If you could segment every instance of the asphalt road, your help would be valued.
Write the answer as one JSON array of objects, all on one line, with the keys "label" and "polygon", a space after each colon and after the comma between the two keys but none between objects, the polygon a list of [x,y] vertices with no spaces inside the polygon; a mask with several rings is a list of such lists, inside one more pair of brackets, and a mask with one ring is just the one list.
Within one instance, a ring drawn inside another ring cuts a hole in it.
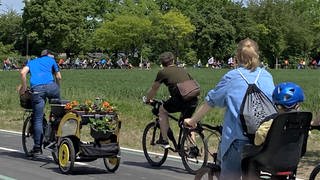
[{"label": "asphalt road", "polygon": [[119,169],[115,173],[111,173],[106,170],[102,160],[100,159],[87,163],[76,163],[73,174],[71,175],[65,175],[60,172],[58,165],[54,163],[48,151],[44,151],[44,154],[38,158],[30,160],[26,158],[23,152],[21,142],[21,134],[16,132],[11,132],[0,130],[0,180],[48,180],[52,179],[57,180],[89,180],[93,179],[102,180],[146,180],[150,179],[155,180],[190,180],[194,178],[194,176],[187,173],[184,169],[181,160],[173,157],[168,159],[160,168],[154,168],[149,165],[144,157],[143,152],[124,148],[121,149],[121,161]]}]

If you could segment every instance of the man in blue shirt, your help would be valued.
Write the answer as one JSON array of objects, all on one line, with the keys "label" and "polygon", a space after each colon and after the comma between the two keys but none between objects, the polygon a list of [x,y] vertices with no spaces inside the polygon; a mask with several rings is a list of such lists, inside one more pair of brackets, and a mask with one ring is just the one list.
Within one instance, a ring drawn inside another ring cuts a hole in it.
[{"label": "man in blue shirt", "polygon": [[32,107],[34,114],[33,120],[34,130],[34,146],[30,153],[32,156],[42,154],[41,145],[41,139],[43,135],[43,119],[45,103],[47,98],[51,99],[54,98],[60,98],[60,93],[59,86],[61,78],[60,71],[52,53],[48,50],[43,50],[41,53],[41,57],[31,60],[26,64],[20,72],[22,84],[22,86],[20,90],[20,94],[23,94],[27,89],[27,74],[30,73],[30,86],[32,94]]},{"label": "man in blue shirt", "polygon": [[246,78],[252,84],[261,70],[261,73],[257,82],[256,85],[271,99],[274,86],[273,79],[270,73],[263,68],[259,68],[260,64],[258,46],[255,41],[247,38],[239,42],[237,52],[237,62],[239,63],[239,67],[226,73],[214,89],[210,90],[205,98],[205,102],[196,112],[191,118],[185,119],[185,124],[194,127],[198,121],[200,121],[205,114],[214,107],[224,107],[225,109],[221,142],[218,157],[221,162],[221,171],[219,179],[224,180],[241,180],[241,154],[244,145],[250,143],[249,139],[243,133],[241,122],[239,117],[241,104],[248,86],[244,79],[240,75],[239,70]]}]

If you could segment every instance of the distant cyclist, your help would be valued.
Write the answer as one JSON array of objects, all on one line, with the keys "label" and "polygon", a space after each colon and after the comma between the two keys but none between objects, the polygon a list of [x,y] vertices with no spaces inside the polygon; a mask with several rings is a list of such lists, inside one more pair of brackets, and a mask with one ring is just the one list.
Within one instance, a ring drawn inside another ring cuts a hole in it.
[{"label": "distant cyclist", "polygon": [[184,101],[177,88],[177,83],[179,83],[190,79],[191,78],[184,68],[181,68],[174,65],[174,57],[173,53],[169,52],[164,52],[158,57],[163,67],[163,69],[159,71],[154,82],[153,83],[147,95],[146,102],[150,102],[155,96],[161,84],[164,83],[168,88],[171,97],[164,102],[161,106],[159,110],[159,114],[160,126],[161,132],[163,139],[158,140],[157,143],[161,145],[165,148],[169,148],[170,147],[167,134],[169,127],[168,113],[182,112],[183,118],[187,118],[191,117],[195,110],[198,104],[198,98],[196,97],[188,101]]},{"label": "distant cyclist", "polygon": [[24,66],[20,73],[21,76],[22,86],[20,90],[20,94],[24,93],[27,89],[27,74],[30,73],[30,85],[32,93],[32,107],[34,114],[33,120],[34,134],[34,145],[33,149],[29,152],[31,156],[38,155],[42,153],[41,145],[41,141],[43,137],[43,120],[45,103],[47,98],[60,98],[59,84],[61,77],[60,71],[52,53],[48,50],[43,50],[41,53],[41,57],[31,60]]}]

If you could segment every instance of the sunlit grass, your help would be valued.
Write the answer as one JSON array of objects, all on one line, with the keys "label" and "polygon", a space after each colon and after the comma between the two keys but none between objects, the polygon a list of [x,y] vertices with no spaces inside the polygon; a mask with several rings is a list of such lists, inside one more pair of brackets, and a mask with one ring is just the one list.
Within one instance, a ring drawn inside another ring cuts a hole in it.
[{"label": "sunlit grass", "polygon": [[[132,70],[126,70],[115,69],[111,70],[62,70],[63,79],[61,88],[61,92],[63,99],[83,101],[89,99],[93,100],[95,97],[99,97],[112,103],[118,109],[119,117],[123,123],[121,134],[123,145],[131,147],[141,147],[141,138],[143,130],[146,124],[152,120],[151,107],[142,103],[142,98],[146,93],[154,80],[158,69],[154,69],[149,71],[136,69]],[[22,126],[22,116],[23,110],[19,105],[19,99],[16,91],[16,87],[20,82],[18,71],[10,71],[8,72],[0,71],[0,86],[1,90],[0,97],[0,128],[5,129],[9,129],[20,130]],[[305,91],[306,99],[301,109],[314,112],[319,111],[320,95],[319,91],[320,87],[320,70],[271,70],[275,83],[286,81],[291,81],[300,85]],[[202,89],[200,102],[202,102],[204,97],[209,90],[214,87],[221,78],[228,70],[197,69],[187,69],[190,73],[200,84]],[[220,124],[223,117],[224,109],[215,109],[203,118],[204,122],[215,124]],[[157,95],[158,99],[166,98],[168,94],[166,89],[163,85]]]}]

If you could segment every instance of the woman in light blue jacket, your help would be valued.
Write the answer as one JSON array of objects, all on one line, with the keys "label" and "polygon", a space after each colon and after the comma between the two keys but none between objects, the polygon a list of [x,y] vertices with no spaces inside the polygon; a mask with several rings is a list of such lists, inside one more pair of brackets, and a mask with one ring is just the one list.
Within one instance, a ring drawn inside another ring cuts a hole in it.
[{"label": "woman in light blue jacket", "polygon": [[221,168],[220,179],[227,180],[234,180],[241,179],[241,154],[244,145],[250,143],[248,137],[244,136],[240,118],[240,107],[248,86],[248,85],[240,74],[239,70],[250,83],[254,82],[260,71],[261,72],[256,85],[271,99],[274,86],[272,75],[264,69],[260,68],[260,64],[258,46],[256,42],[248,38],[239,42],[237,51],[236,60],[238,64],[238,68],[230,71],[224,75],[214,89],[210,90],[205,98],[205,102],[195,113],[191,118],[185,119],[185,124],[194,127],[198,121],[200,121],[205,114],[215,106],[226,108],[224,117],[222,137],[220,147],[219,158],[221,162]]}]

